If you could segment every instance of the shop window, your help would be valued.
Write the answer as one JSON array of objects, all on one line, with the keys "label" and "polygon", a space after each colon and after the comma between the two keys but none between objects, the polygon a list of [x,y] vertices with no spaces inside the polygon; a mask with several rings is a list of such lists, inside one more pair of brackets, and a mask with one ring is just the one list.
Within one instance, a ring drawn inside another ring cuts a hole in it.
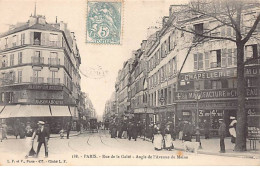
[{"label": "shop window", "polygon": [[228,80],[226,79],[222,79],[221,82],[221,87],[224,88],[228,88]]},{"label": "shop window", "polygon": [[260,82],[260,78],[256,78],[250,77],[252,78],[248,78],[247,81],[247,86],[250,87],[258,87]]},{"label": "shop window", "polygon": [[211,81],[211,89],[221,89],[222,88],[222,84],[220,80],[213,80],[215,81]]},{"label": "shop window", "polygon": [[212,51],[211,52],[211,68],[221,67],[221,50],[214,50]]},{"label": "shop window", "polygon": [[204,88],[207,89],[211,89],[211,81],[209,80],[204,80]]},{"label": "shop window", "polygon": [[233,79],[235,78],[231,79],[227,79],[228,84],[228,88],[237,88],[237,79]]},{"label": "shop window", "polygon": [[202,81],[194,81],[194,89],[197,90],[203,90],[204,88],[204,81],[200,80]]},{"label": "shop window", "polygon": [[258,56],[257,49],[257,45],[255,44],[253,45],[249,45],[245,47],[246,60],[249,59],[253,58],[257,58]]}]

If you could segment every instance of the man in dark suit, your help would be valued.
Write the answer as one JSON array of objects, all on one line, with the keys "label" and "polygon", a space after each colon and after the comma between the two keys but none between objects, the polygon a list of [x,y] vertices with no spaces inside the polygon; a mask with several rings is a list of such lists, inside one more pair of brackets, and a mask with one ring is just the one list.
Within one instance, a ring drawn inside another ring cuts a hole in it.
[{"label": "man in dark suit", "polygon": [[220,153],[225,153],[225,144],[224,140],[226,135],[226,126],[223,119],[219,119],[220,126],[218,130],[219,135],[220,139]]},{"label": "man in dark suit", "polygon": [[38,157],[38,155],[40,151],[42,144],[44,144],[45,152],[45,156],[47,159],[48,155],[48,145],[49,133],[48,129],[44,127],[44,123],[45,124],[43,121],[39,121],[38,124],[39,128],[37,130],[36,135],[38,135],[38,144],[36,157]]}]

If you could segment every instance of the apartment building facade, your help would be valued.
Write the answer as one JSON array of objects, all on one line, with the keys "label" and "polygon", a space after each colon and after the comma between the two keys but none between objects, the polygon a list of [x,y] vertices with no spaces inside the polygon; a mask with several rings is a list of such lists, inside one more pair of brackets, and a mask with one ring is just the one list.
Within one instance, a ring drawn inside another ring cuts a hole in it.
[{"label": "apartment building facade", "polygon": [[19,23],[11,28],[0,36],[0,87],[0,98],[1,112],[0,117],[10,120],[17,118],[28,120],[32,118],[41,119],[46,118],[63,117],[72,118],[77,121],[81,112],[78,105],[81,93],[79,67],[81,63],[81,59],[74,34],[67,29],[67,24],[62,22],[50,24],[46,22],[45,16],[38,15],[30,16],[28,23]]}]

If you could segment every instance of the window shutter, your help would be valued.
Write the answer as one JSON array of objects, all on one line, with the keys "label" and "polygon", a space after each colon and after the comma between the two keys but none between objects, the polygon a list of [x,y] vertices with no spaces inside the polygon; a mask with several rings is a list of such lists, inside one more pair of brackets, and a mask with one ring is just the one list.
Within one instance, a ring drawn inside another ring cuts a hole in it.
[{"label": "window shutter", "polygon": [[203,69],[203,55],[204,54],[200,53],[198,55],[198,68],[199,70]]},{"label": "window shutter", "polygon": [[45,45],[49,46],[50,45],[49,42],[50,34],[49,33],[45,33]]},{"label": "window shutter", "polygon": [[34,32],[30,32],[30,44],[34,44]]},{"label": "window shutter", "polygon": [[198,68],[198,59],[197,54],[194,54],[194,69],[197,70]]},{"label": "window shutter", "polygon": [[222,67],[226,67],[228,65],[226,64],[227,62],[226,58],[227,54],[227,49],[222,49],[221,51],[222,55],[221,53],[222,56],[221,61],[221,65]]},{"label": "window shutter", "polygon": [[46,45],[46,33],[42,32],[41,35],[41,45]]}]

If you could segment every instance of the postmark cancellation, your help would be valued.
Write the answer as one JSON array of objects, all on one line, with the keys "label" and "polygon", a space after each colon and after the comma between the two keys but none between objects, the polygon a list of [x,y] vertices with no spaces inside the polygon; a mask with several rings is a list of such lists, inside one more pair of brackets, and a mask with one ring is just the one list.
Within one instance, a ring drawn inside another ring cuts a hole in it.
[{"label": "postmark cancellation", "polygon": [[90,0],[88,1],[87,2],[87,15],[86,36],[87,34],[86,41],[87,43],[102,44],[120,44],[121,42],[122,26],[122,11],[123,1],[121,0],[114,0],[110,1],[106,0]]}]

